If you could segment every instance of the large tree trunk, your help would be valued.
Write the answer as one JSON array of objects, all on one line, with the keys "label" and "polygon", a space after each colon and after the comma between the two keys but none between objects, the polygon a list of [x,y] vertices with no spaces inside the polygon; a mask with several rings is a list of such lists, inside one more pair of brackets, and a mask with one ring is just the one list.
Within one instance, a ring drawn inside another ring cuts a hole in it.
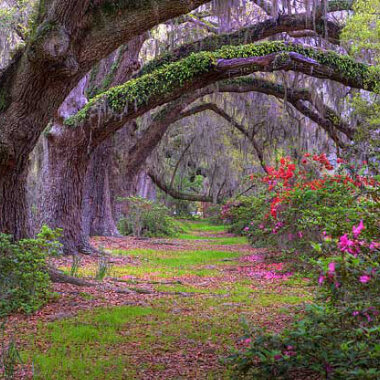
[{"label": "large tree trunk", "polygon": [[0,176],[0,231],[4,233],[11,234],[17,239],[23,238],[29,236],[29,228],[27,218],[26,193],[25,191],[26,177],[27,171],[25,167],[21,167],[18,171],[14,170]]},{"label": "large tree trunk", "polygon": [[[80,128],[71,128],[63,125],[63,119],[75,113],[87,102],[86,89],[93,91],[98,87],[102,87],[106,75],[112,74],[122,81],[128,78],[139,68],[137,59],[144,37],[138,37],[130,41],[126,48],[112,54],[103,61],[96,70],[97,75],[88,84],[86,77],[82,80],[61,105],[51,130],[47,135],[46,140],[45,166],[44,175],[46,184],[44,190],[44,207],[45,220],[50,226],[64,229],[62,241],[65,253],[73,253],[77,252],[90,253],[94,251],[89,242],[89,235],[101,234],[114,236],[118,234],[113,218],[112,213],[108,174],[111,161],[112,136],[94,149],[91,138],[91,131],[86,132]],[[113,73],[108,72],[114,61],[118,63],[118,70]]]},{"label": "large tree trunk", "polygon": [[63,228],[63,236],[61,240],[64,246],[64,253],[73,254],[79,252],[88,253],[89,249],[89,244],[82,228],[82,210],[83,188],[87,169],[90,159],[90,154],[86,150],[86,146],[80,142],[80,138],[76,130],[71,131],[71,135],[72,141],[79,141],[77,146],[74,145],[68,146],[67,132],[66,130],[64,136],[59,134],[60,130],[60,126],[54,126],[50,134],[45,140],[44,173],[44,189],[43,204],[44,222],[53,228]]},{"label": "large tree trunk", "polygon": [[107,236],[120,236],[113,217],[110,184],[110,172],[112,163],[113,137],[96,148],[91,157],[86,176],[84,194],[82,208],[82,223],[85,236],[92,236],[96,235]]}]

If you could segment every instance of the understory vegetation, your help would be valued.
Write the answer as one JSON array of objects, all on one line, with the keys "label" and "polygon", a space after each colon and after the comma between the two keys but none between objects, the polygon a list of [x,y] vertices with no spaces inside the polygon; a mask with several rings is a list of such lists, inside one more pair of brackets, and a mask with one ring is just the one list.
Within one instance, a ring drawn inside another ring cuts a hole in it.
[{"label": "understory vegetation", "polygon": [[121,233],[125,235],[133,235],[139,237],[153,237],[174,236],[181,231],[180,224],[175,222],[174,218],[170,216],[168,208],[161,203],[153,201],[140,197],[130,197],[121,200],[126,201],[126,216],[120,219],[118,224],[118,228]]},{"label": "understory vegetation", "polygon": [[261,188],[255,196],[230,201],[222,208],[222,214],[233,230],[242,232],[254,245],[280,249],[288,256],[293,256],[318,284],[318,291],[314,303],[306,308],[305,313],[293,326],[276,335],[255,331],[247,331],[250,347],[243,351],[235,353],[230,359],[233,366],[241,372],[261,378],[291,379],[296,371],[303,371],[306,377],[317,375],[337,379],[377,379],[380,375],[378,365],[380,358],[379,344],[380,332],[380,305],[378,296],[380,291],[380,264],[379,185],[379,177],[370,175],[370,169],[366,163],[358,165],[347,165],[343,159],[338,159],[339,168],[331,175],[333,167],[325,155],[305,154],[298,166],[288,157],[279,159],[278,167],[267,167],[267,175],[261,178],[251,177]]},{"label": "understory vegetation", "polygon": [[[124,306],[122,297],[103,289],[86,288],[74,294],[61,295],[69,305],[87,305],[91,310],[80,310],[73,314],[70,307],[56,313],[51,320],[36,322],[33,327],[34,331],[25,333],[22,338],[23,348],[17,347],[21,361],[15,361],[15,368],[27,368],[32,364],[34,378],[39,379],[89,378],[94,379],[107,379],[172,377],[175,372],[191,378],[229,378],[234,374],[219,360],[229,352],[231,346],[246,347],[248,343],[240,337],[244,334],[243,320],[267,325],[271,330],[278,330],[281,325],[288,323],[297,306],[312,299],[312,288],[307,279],[286,277],[267,282],[266,276],[284,272],[281,265],[274,265],[252,253],[245,238],[228,236],[228,244],[224,244],[226,236],[223,226],[210,225],[207,221],[182,222],[192,240],[179,239],[180,245],[163,249],[149,242],[148,248],[127,249],[119,247],[116,242],[107,247],[114,263],[104,280],[104,284],[121,284],[120,291],[128,289],[129,299]],[[97,270],[96,261],[81,263],[76,276],[82,279],[94,278]],[[65,271],[69,271],[70,266],[60,266]],[[26,327],[21,323],[18,328],[23,331]]]},{"label": "understory vegetation", "polygon": [[0,234],[0,248],[1,252],[0,259],[0,318],[12,312],[21,312],[30,313],[36,311],[48,301],[51,294],[50,287],[51,283],[47,270],[47,257],[58,254],[60,250],[60,245],[57,239],[59,235],[59,231],[53,231],[45,226],[35,239],[24,239],[13,243],[11,235]]}]

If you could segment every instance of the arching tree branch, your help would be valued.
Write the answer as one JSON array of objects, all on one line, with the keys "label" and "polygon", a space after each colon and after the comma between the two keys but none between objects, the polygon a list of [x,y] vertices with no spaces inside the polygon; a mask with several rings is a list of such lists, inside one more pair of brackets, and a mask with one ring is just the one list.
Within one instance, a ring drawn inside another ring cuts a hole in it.
[{"label": "arching tree branch", "polygon": [[356,62],[349,57],[340,55],[330,51],[326,51],[284,42],[272,42],[234,47],[226,47],[214,53],[206,53],[202,52],[166,66],[153,72],[114,88],[93,99],[80,111],[74,116],[66,120],[67,125],[78,125],[91,130],[93,144],[98,144],[129,121],[156,107],[176,99],[184,94],[206,86],[216,81],[230,77],[236,77],[255,72],[271,72],[280,70],[300,72],[315,77],[333,80],[350,87],[371,90],[375,88],[377,81],[370,73],[370,66]]},{"label": "arching tree branch", "polygon": [[[309,30],[313,28],[313,23],[309,14],[304,13],[299,14],[284,15],[274,18],[270,18],[261,22],[256,23],[252,26],[246,27],[230,33],[208,36],[201,40],[183,45],[147,63],[142,69],[138,75],[142,75],[151,72],[168,63],[177,61],[194,53],[201,51],[214,51],[225,45],[233,45],[250,44],[277,34],[287,32],[293,32]],[[315,23],[316,29],[314,33],[322,36],[327,35],[330,42],[335,44],[339,42],[339,37],[342,27],[331,21],[324,21],[321,14],[316,19]]]},{"label": "arching tree branch", "polygon": [[308,89],[297,90],[286,88],[282,85],[266,80],[249,77],[221,82],[218,89],[221,92],[240,92],[244,93],[250,91],[254,91],[263,93],[274,96],[281,99],[285,99],[295,107],[299,111],[306,116],[322,127],[329,135],[340,147],[344,147],[337,134],[337,130],[342,133],[352,140],[355,132],[333,109],[322,103],[316,104],[316,98]]},{"label": "arching tree branch", "polygon": [[148,175],[157,186],[158,187],[167,194],[176,199],[189,201],[202,202],[212,203],[213,201],[212,197],[205,195],[194,194],[186,193],[179,191],[165,184],[153,171],[154,170],[149,170]]},{"label": "arching tree branch", "polygon": [[[341,142],[337,134],[335,128],[342,132],[347,126],[334,111],[324,105],[320,105],[321,109],[326,108],[328,114],[321,113],[306,104],[305,99],[313,105],[313,100],[309,91],[305,89],[301,90],[293,90],[267,80],[247,77],[233,80],[222,81],[215,84],[185,95],[166,106],[154,116],[153,120],[145,132],[131,149],[129,153],[126,171],[127,175],[131,177],[135,175],[171,125],[177,121],[208,109],[213,111],[223,117],[248,137],[252,142],[252,137],[248,134],[244,127],[235,122],[228,114],[214,105],[212,106],[203,104],[186,109],[191,103],[198,99],[216,92],[234,92],[238,93],[255,92],[259,92],[274,96],[281,99],[287,96],[287,101],[293,105],[296,109],[324,128],[332,139],[340,146],[344,146]],[[254,147],[258,155],[261,165],[265,171],[265,167],[263,153],[255,139]]]},{"label": "arching tree branch", "polygon": [[186,111],[181,113],[182,118],[186,117],[209,110],[215,113],[223,118],[235,128],[241,132],[251,143],[259,159],[260,164],[265,172],[267,171],[264,160],[263,152],[255,138],[255,134],[250,135],[248,131],[239,123],[235,119],[229,115],[222,109],[214,103],[208,102],[193,107]]}]

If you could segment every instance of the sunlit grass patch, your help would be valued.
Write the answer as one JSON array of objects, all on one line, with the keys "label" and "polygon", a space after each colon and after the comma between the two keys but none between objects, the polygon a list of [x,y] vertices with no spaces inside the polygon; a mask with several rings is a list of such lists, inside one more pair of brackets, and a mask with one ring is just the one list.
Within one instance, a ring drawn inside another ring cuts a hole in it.
[{"label": "sunlit grass patch", "polygon": [[[236,259],[243,255],[239,252],[230,252],[214,250],[169,251],[146,249],[136,249],[131,251],[115,250],[111,254],[118,256],[130,256],[136,258],[138,264],[130,264],[119,266],[113,265],[108,274],[109,277],[120,277],[129,275],[139,277],[157,277],[161,278],[174,277],[179,277],[189,275],[194,275],[202,277],[207,276],[219,276],[220,272],[217,268],[226,265],[222,260],[229,259]],[[77,268],[77,277],[94,277],[97,269],[97,265],[88,265]],[[71,269],[68,267],[59,268],[69,275]]]},{"label": "sunlit grass patch", "polygon": [[213,232],[218,232],[225,231],[225,226],[223,225],[216,225],[210,224],[210,222],[206,220],[200,220],[198,221],[182,221],[181,220],[184,231],[188,231],[186,232],[192,231]]},{"label": "sunlit grass patch", "polygon": [[173,285],[157,285],[155,286],[155,290],[162,292],[174,292],[193,293],[207,293],[211,290],[200,287],[189,285],[175,284]]},{"label": "sunlit grass patch", "polygon": [[[101,308],[83,313],[74,318],[66,319],[39,326],[37,335],[32,337],[30,349],[23,352],[24,361],[33,363],[36,379],[123,379],[126,373],[124,369],[128,366],[126,359],[111,351],[119,344],[129,340],[134,341],[139,338],[132,336],[126,336],[123,331],[128,331],[131,325],[156,318],[162,318],[166,315],[161,311],[157,311],[148,307],[123,306],[115,308]],[[128,373],[134,374],[133,366],[129,366]]]},{"label": "sunlit grass patch", "polygon": [[207,242],[208,244],[223,245],[232,245],[237,244],[235,245],[244,244],[248,244],[246,237],[242,236],[220,237],[216,237],[202,236],[190,233],[182,233],[177,236],[176,239],[187,240],[195,240]]},{"label": "sunlit grass patch", "polygon": [[230,252],[214,250],[196,250],[174,251],[163,251],[145,250],[123,251],[117,250],[119,251],[113,251],[113,254],[138,257],[141,261],[141,265],[155,266],[177,268],[177,269],[190,268],[199,265],[207,264],[208,265],[217,263],[224,259],[231,259],[238,258],[243,255],[239,252]]},{"label": "sunlit grass patch", "polygon": [[220,275],[220,272],[214,269],[200,268],[179,268],[172,267],[143,265],[141,266],[124,266],[114,267],[111,273],[112,277],[118,277],[129,276],[141,278],[167,278],[187,276],[192,275],[201,277],[216,276]]},{"label": "sunlit grass patch", "polygon": [[231,237],[216,238],[211,241],[210,244],[221,245],[233,245],[248,244],[248,240],[243,236],[235,236]]}]

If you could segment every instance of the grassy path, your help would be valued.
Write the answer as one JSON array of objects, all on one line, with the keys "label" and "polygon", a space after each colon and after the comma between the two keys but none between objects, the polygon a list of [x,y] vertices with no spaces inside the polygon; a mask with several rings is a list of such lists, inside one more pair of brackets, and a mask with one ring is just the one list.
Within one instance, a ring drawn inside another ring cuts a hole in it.
[{"label": "grassy path", "polygon": [[[54,285],[59,297],[33,316],[13,316],[9,323],[16,331],[16,335],[26,365],[20,378],[55,379],[231,379],[231,374],[219,360],[228,355],[232,348],[239,349],[245,345],[242,321],[272,330],[280,330],[294,318],[294,306],[310,298],[310,288],[306,280],[288,274],[276,255],[251,248],[243,238],[231,236],[220,226],[211,226],[204,222],[187,222],[185,233],[174,239],[99,238],[94,241],[98,246],[103,246],[112,256],[107,277],[95,286],[78,289],[70,285]],[[82,260],[77,276],[93,277],[97,269],[96,258],[87,257]],[[62,258],[55,263],[69,271],[70,258]]]}]

